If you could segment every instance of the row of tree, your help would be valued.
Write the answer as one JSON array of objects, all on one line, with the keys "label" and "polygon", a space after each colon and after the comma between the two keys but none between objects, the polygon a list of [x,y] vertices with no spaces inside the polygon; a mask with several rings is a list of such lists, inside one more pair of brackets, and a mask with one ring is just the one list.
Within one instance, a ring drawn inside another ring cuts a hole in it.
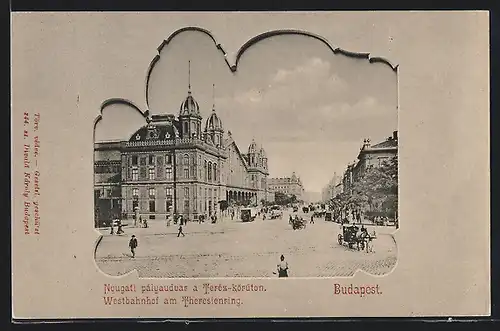
[{"label": "row of tree", "polygon": [[273,204],[284,206],[292,204],[295,204],[299,202],[296,196],[296,195],[291,194],[291,195],[280,192],[275,192],[275,198]]},{"label": "row of tree", "polygon": [[338,195],[329,202],[334,209],[343,210],[347,209],[360,211],[366,216],[385,216],[393,219],[398,214],[398,160],[396,156],[385,162],[379,167],[369,167],[351,186],[347,191]]}]

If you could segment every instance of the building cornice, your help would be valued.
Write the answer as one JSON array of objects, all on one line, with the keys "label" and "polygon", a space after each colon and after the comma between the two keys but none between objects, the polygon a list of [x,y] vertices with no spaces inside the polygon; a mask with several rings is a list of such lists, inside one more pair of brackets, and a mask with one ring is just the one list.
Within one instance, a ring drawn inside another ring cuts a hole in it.
[{"label": "building cornice", "polygon": [[227,151],[223,149],[212,146],[199,139],[193,138],[178,138],[180,139],[164,140],[157,140],[130,142],[131,141],[109,142],[96,142],[94,145],[94,150],[118,150],[125,153],[130,151],[145,152],[145,153],[156,149],[164,150],[179,149],[190,149],[195,148],[200,149],[216,157],[227,158]]},{"label": "building cornice", "polygon": [[370,154],[374,154],[388,152],[393,152],[397,153],[398,151],[398,147],[388,147],[384,148],[369,148],[360,150],[359,155],[358,153],[358,158],[359,160],[362,155]]}]

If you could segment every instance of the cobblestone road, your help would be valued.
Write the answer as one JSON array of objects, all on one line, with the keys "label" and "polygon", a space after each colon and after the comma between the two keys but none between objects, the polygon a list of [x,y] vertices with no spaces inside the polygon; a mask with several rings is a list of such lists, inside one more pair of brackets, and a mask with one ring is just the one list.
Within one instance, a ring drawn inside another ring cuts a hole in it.
[{"label": "cobblestone road", "polygon": [[[291,277],[318,277],[351,276],[359,269],[377,275],[382,275],[392,271],[397,259],[397,248],[388,228],[377,228],[378,237],[374,242],[374,253],[361,252],[337,244],[337,234],[341,232],[339,225],[319,219],[302,230],[293,230],[288,223],[288,216],[284,215],[283,219],[267,220],[258,219],[250,223],[225,220],[215,224],[206,224],[189,223],[184,230],[186,237],[177,237],[177,226],[167,226],[160,222],[150,224],[148,229],[125,228],[126,234],[110,236],[107,229],[103,231],[103,237],[96,251],[96,262],[102,271],[110,275],[122,275],[136,268],[141,277],[170,277],[174,278],[193,277],[276,277],[273,273],[279,260],[280,254],[284,254],[289,264]],[[128,240],[133,233],[137,236],[139,244],[135,259],[131,258],[128,248]]]}]

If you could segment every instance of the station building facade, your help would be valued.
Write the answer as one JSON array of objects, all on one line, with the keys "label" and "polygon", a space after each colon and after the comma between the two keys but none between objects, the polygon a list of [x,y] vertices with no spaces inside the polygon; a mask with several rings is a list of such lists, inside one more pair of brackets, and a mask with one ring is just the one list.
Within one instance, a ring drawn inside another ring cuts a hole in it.
[{"label": "station building facade", "polygon": [[258,203],[267,199],[268,160],[264,149],[253,140],[246,152],[242,152],[234,140],[230,131],[226,133],[214,107],[204,123],[200,112],[200,108],[190,89],[186,98],[181,104],[178,115],[168,114],[153,115],[147,118],[147,123],[132,134],[128,140],[120,141],[94,142],[94,173],[95,223],[97,227],[103,221],[118,217],[130,219],[138,212],[144,219],[165,219],[170,215],[177,214],[195,220],[201,215],[209,216],[220,211],[222,205]]}]

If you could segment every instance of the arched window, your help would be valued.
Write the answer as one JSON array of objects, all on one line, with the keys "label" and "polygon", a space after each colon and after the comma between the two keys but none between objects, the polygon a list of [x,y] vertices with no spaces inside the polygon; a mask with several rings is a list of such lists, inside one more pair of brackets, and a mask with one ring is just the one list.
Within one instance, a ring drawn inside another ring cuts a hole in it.
[{"label": "arched window", "polygon": [[196,157],[193,153],[193,155],[191,155],[191,165],[190,169],[191,177],[194,178],[196,177]]},{"label": "arched window", "polygon": [[189,165],[189,156],[188,154],[184,154],[183,159],[183,164],[185,165]]},{"label": "arched window", "polygon": [[204,163],[204,170],[205,178],[204,178],[206,182],[208,179],[208,173],[207,160],[205,160]]},{"label": "arched window", "polygon": [[213,165],[213,178],[216,182],[218,180],[217,165],[215,162]]},{"label": "arched window", "polygon": [[198,176],[201,181],[203,177],[202,176],[202,172],[203,170],[202,165],[203,165],[202,163],[201,156],[198,156]]},{"label": "arched window", "polygon": [[212,179],[212,163],[210,162],[208,162],[208,180],[211,181]]},{"label": "arched window", "polygon": [[188,122],[184,122],[184,134],[187,135],[189,130],[189,126]]}]

